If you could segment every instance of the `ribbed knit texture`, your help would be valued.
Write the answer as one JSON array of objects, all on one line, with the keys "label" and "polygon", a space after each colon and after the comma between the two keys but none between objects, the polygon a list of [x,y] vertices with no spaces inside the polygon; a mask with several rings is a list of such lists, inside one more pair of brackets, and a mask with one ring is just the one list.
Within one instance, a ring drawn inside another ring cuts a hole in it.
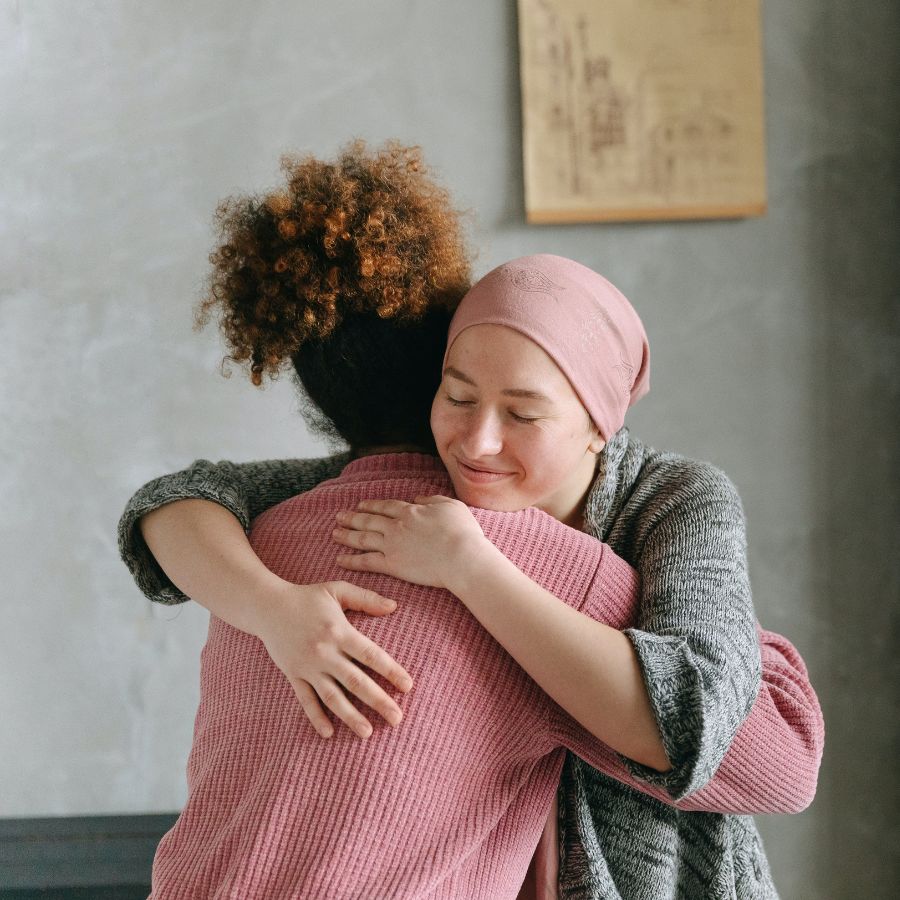
[{"label": "ribbed knit texture", "polygon": [[[776,898],[758,833],[748,816],[696,814],[687,810],[787,812],[805,809],[814,795],[823,742],[822,714],[799,655],[785,638],[756,630],[746,573],[743,515],[735,489],[715,467],[643,446],[624,429],[608,443],[586,512],[586,529],[635,566],[643,579],[637,627],[629,632],[644,660],[646,681],[669,751],[676,754],[677,767],[667,779],[629,763],[633,775],[623,775],[623,761],[609,751],[621,769],[613,778],[568,754],[560,787],[561,897],[649,900],[660,898]],[[120,551],[143,593],[156,602],[177,603],[187,599],[165,577],[143,543],[137,523],[141,515],[171,500],[201,496],[221,503],[248,525],[253,515],[341,471],[347,455],[317,460],[284,460],[240,464],[199,461],[183,471],[149,482],[132,497],[119,523]],[[753,710],[741,724],[750,702]]]},{"label": "ribbed knit texture", "polygon": [[[160,843],[153,869],[154,898],[515,898],[541,833],[558,784],[566,747],[599,764],[608,757],[605,747],[561,712],[452,594],[376,575],[360,575],[353,580],[398,600],[398,610],[384,619],[349,613],[353,625],[388,651],[414,677],[415,689],[408,695],[397,695],[405,720],[394,729],[376,718],[373,736],[365,743],[341,726],[328,742],[317,735],[298,706],[295,695],[259,641],[213,617],[202,657],[201,698],[188,770],[189,798],[180,820]],[[438,462],[430,457],[399,453],[351,462],[341,477],[265,512],[252,526],[251,541],[262,561],[281,577],[298,582],[321,582],[346,575],[333,562],[340,549],[331,539],[335,513],[365,499],[412,499],[420,493],[450,493],[450,484]],[[518,513],[476,512],[487,537],[534,580],[588,614],[621,628],[633,618],[638,591],[635,571],[596,541],[534,509]]]}]

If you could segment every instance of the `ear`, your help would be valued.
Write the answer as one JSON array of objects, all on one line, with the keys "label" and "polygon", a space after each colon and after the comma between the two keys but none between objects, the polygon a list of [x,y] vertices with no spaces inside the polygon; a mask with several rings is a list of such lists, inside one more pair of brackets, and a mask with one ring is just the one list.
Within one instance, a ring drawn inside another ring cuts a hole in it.
[{"label": "ear", "polygon": [[599,454],[605,447],[606,443],[601,436],[598,430],[594,429],[592,433],[592,437],[588,448],[592,453]]}]

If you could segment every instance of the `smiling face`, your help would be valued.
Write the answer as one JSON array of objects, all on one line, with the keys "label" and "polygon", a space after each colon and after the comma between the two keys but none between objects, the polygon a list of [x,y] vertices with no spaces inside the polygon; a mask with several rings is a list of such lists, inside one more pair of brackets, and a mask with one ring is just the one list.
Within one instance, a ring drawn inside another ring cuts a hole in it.
[{"label": "smiling face", "polygon": [[484,324],[465,328],[453,343],[447,356],[442,382],[432,406],[431,424],[438,452],[451,477],[457,496],[467,504],[488,509],[512,511],[534,506],[573,526],[580,527],[585,497],[593,480],[597,457],[604,443],[566,377],[546,352],[523,334],[504,326]]}]

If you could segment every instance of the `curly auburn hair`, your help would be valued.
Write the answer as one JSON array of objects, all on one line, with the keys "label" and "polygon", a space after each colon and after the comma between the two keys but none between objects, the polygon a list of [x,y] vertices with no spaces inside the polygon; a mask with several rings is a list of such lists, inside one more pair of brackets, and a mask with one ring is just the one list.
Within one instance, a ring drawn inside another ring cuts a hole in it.
[{"label": "curly auburn hair", "polygon": [[235,196],[222,201],[216,214],[221,242],[209,258],[212,265],[208,294],[197,309],[197,327],[202,327],[215,312],[233,363],[248,364],[251,381],[259,387],[266,373],[274,379],[287,361],[293,361],[305,386],[306,381],[296,365],[296,356],[306,345],[326,341],[347,318],[364,317],[410,323],[438,310],[451,313],[470,285],[469,255],[462,236],[459,214],[451,207],[448,193],[429,179],[419,148],[390,142],[372,153],[361,140],[344,147],[335,162],[287,156],[281,160],[287,186],[265,196]]}]

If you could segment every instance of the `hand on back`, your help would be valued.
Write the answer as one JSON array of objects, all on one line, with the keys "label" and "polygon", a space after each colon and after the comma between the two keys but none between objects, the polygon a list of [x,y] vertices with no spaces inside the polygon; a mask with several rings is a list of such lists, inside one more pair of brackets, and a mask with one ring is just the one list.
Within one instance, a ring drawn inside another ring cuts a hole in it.
[{"label": "hand on back", "polygon": [[387,615],[396,608],[395,602],[345,581],[308,585],[287,584],[262,604],[254,632],[264,644],[272,660],[288,679],[307,717],[320,735],[330,738],[334,729],[322,704],[361,737],[368,737],[372,731],[370,722],[351,702],[347,694],[352,694],[394,726],[403,717],[399,707],[362,667],[377,673],[401,691],[406,692],[412,687],[412,678],[382,648],[356,630],[347,620],[344,610],[353,610],[377,616]]}]

